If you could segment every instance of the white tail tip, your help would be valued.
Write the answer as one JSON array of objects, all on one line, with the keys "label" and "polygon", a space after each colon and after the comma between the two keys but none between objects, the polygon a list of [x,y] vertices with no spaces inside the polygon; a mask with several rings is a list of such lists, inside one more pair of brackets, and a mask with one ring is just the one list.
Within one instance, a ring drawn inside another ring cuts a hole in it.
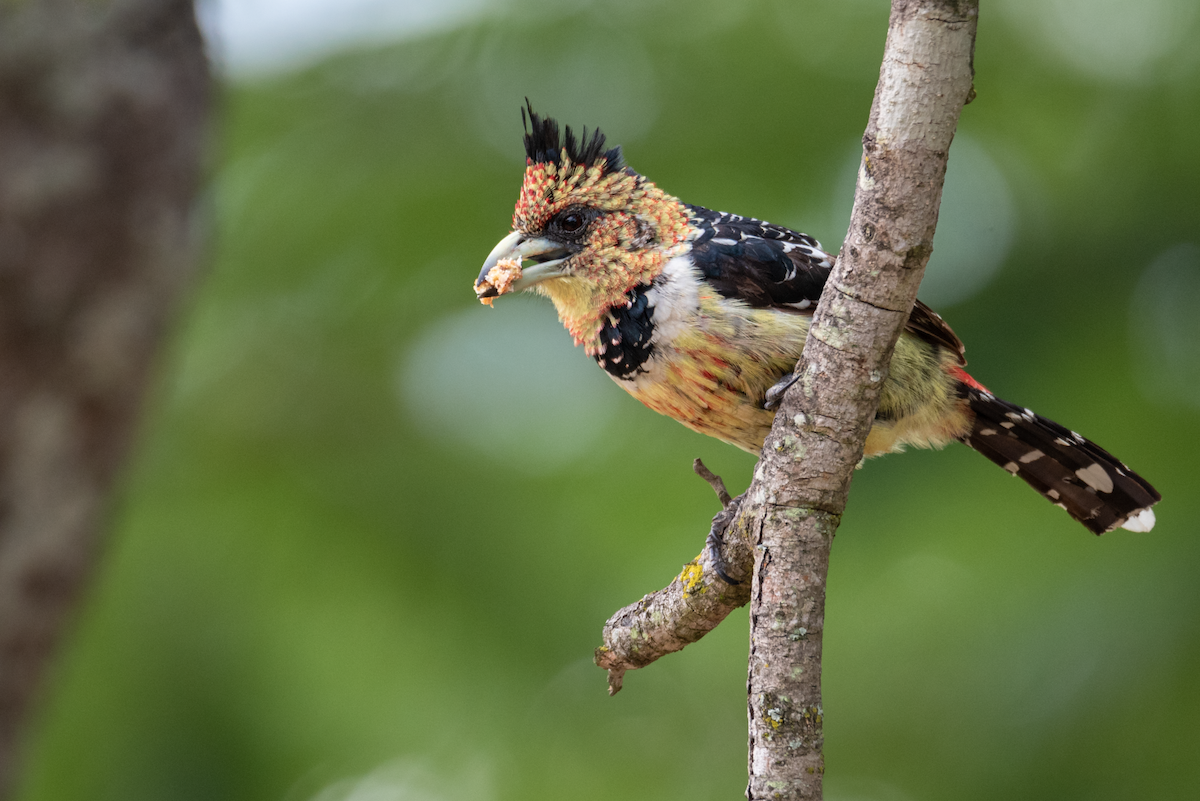
[{"label": "white tail tip", "polygon": [[1154,527],[1156,520],[1153,510],[1149,508],[1145,508],[1136,512],[1126,519],[1126,520],[1120,527],[1127,530],[1138,532],[1149,532]]}]

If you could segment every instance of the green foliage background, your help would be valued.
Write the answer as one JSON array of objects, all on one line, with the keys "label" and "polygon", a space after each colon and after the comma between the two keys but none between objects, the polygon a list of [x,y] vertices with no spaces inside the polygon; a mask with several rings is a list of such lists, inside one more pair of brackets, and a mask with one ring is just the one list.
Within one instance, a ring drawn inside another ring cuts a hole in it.
[{"label": "green foliage background", "polygon": [[[854,149],[866,121],[886,29],[887,3],[598,3],[571,10],[522,4],[451,32],[335,58],[292,75],[226,85],[211,188],[212,265],[181,322],[119,503],[102,572],[52,683],[31,747],[23,801],[194,799],[711,799],[740,797],[745,779],[744,613],[689,650],[631,676],[613,700],[590,656],[607,615],[667,581],[699,548],[716,500],[688,466],[699,455],[738,491],[749,482],[753,459],[641,408],[574,350],[544,301],[508,297],[488,311],[469,288],[488,249],[506,233],[523,166],[518,110],[523,97],[575,127],[601,125],[635,167],[684,200],[796,226],[835,248],[844,234]],[[967,299],[938,308],[968,344],[973,372],[997,392],[1093,437],[1155,482],[1165,497],[1154,533],[1093,536],[965,447],[884,458],[861,469],[834,549],[826,635],[827,792],[830,799],[1188,799],[1200,782],[1200,498],[1197,493],[1200,390],[1200,230],[1200,68],[1184,47],[1125,77],[1086,74],[1054,55],[1035,18],[984,6],[976,58],[978,99],[964,111],[960,132],[1002,170],[1016,211],[1010,248],[991,281]]]}]

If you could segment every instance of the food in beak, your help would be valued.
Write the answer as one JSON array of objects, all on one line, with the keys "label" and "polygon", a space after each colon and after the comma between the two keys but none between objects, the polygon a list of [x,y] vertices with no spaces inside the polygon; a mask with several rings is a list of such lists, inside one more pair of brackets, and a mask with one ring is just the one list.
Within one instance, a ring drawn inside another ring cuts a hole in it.
[{"label": "food in beak", "polygon": [[510,291],[514,283],[522,277],[522,270],[520,261],[515,258],[500,259],[488,272],[484,278],[475,283],[474,289],[481,303],[490,307],[496,298]]}]

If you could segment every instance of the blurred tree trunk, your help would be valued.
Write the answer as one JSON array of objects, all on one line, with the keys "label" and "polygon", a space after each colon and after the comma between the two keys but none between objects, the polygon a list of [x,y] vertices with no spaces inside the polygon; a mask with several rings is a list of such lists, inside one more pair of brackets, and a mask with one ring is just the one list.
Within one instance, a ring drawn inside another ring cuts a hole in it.
[{"label": "blurred tree trunk", "polygon": [[97,558],[110,494],[136,431],[137,417],[172,314],[194,271],[197,254],[194,208],[203,159],[210,90],[208,68],[191,0],[0,0],[0,798],[13,792],[22,729],[30,720],[32,703]]}]

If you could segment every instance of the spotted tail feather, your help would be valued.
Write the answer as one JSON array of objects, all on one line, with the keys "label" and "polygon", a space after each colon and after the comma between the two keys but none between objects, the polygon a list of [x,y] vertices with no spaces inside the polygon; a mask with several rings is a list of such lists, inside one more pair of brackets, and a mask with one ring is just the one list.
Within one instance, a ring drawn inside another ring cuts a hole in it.
[{"label": "spotted tail feather", "polygon": [[1029,410],[999,399],[983,389],[963,384],[961,390],[974,416],[971,432],[962,440],[969,446],[1027,483],[1097,535],[1121,527],[1135,531],[1149,531],[1156,521],[1151,507],[1162,498],[1151,485],[1102,448],[1060,425]]}]

